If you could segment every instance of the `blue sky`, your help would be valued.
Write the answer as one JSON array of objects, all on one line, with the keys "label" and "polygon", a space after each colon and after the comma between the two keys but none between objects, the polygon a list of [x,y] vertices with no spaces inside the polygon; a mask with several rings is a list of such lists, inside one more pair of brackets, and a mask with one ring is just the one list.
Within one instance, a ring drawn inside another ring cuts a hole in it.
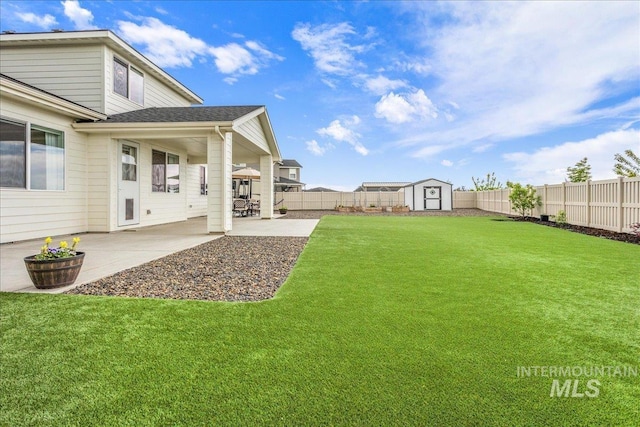
[{"label": "blue sky", "polygon": [[542,2],[469,2],[223,1],[1,1],[1,30],[30,31],[97,29],[110,29],[203,98],[205,105],[266,105],[283,156],[302,163],[302,180],[308,188],[318,186],[351,191],[364,181],[417,181],[431,177],[452,182],[454,186],[472,187],[471,178],[494,172],[502,184],[508,180],[534,184],[559,183],[566,179],[566,169],[587,156],[595,179],[613,178],[613,155],[629,148],[640,154],[640,3],[634,1]]}]

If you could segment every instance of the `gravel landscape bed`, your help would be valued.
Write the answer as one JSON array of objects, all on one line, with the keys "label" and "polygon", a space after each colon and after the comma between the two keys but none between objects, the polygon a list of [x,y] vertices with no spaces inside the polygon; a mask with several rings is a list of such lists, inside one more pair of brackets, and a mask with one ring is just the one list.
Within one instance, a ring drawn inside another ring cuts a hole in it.
[{"label": "gravel landscape bed", "polygon": [[628,233],[620,233],[613,231],[606,230],[582,226],[567,224],[558,224],[552,221],[542,221],[538,218],[530,217],[510,217],[510,219],[518,221],[526,221],[535,223],[546,226],[557,228],[561,228],[569,231],[612,240],[620,241],[632,244],[640,245],[640,236]]},{"label": "gravel landscape bed", "polygon": [[81,285],[64,293],[71,294],[176,299],[223,301],[258,301],[271,298],[286,279],[309,238],[303,237],[264,237],[225,236],[200,245],[118,273],[91,283]]}]

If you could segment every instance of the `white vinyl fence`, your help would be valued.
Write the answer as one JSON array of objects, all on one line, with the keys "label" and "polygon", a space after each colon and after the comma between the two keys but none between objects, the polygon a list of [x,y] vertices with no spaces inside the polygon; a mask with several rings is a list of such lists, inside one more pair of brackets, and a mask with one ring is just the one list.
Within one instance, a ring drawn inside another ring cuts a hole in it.
[{"label": "white vinyl fence", "polygon": [[[640,222],[640,177],[636,177],[578,183],[572,183],[566,182],[561,184],[536,186],[536,194],[541,196],[543,205],[530,214],[537,217],[541,214],[556,215],[561,210],[565,211],[568,223],[578,225],[620,232],[630,232],[630,223]],[[508,214],[514,214],[508,197],[510,189],[502,190],[471,192],[477,194],[477,202],[476,207],[483,210]]]},{"label": "white vinyl fence", "polygon": [[[536,186],[536,193],[542,197],[542,206],[534,210],[530,215],[537,216],[541,214],[556,215],[561,209],[567,213],[567,223],[621,232],[630,232],[630,223],[640,222],[640,177],[576,183],[565,183],[553,185]],[[403,192],[277,192],[275,196],[276,207],[285,206],[291,210],[329,210],[341,206],[383,207],[405,205]],[[489,191],[453,191],[453,209],[472,208],[511,215],[516,213],[511,209],[509,197],[510,189]]]}]

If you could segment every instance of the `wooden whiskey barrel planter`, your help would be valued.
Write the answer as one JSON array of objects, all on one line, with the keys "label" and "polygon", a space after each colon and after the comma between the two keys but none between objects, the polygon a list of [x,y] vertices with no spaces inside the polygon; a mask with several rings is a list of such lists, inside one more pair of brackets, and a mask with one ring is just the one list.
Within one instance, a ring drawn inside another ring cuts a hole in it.
[{"label": "wooden whiskey barrel planter", "polygon": [[49,289],[74,284],[82,266],[85,254],[84,252],[76,252],[75,256],[67,258],[62,258],[47,260],[36,260],[34,255],[23,258],[30,277],[35,287],[39,289]]}]

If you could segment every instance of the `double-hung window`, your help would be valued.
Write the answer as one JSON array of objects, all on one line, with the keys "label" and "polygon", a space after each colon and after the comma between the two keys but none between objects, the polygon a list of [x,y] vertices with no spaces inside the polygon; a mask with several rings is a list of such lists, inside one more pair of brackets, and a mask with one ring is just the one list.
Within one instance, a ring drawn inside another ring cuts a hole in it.
[{"label": "double-hung window", "polygon": [[36,190],[65,190],[65,154],[64,133],[28,123],[22,123],[15,121],[0,119],[0,187],[29,189]]},{"label": "double-hung window", "polygon": [[129,99],[137,104],[144,105],[144,77],[142,73],[127,63],[119,59],[114,57],[113,68],[113,78],[114,84],[113,88],[114,92]]},{"label": "double-hung window", "polygon": [[152,150],[152,192],[158,192],[179,193],[180,183],[180,170],[179,157],[180,156],[160,151]]}]

